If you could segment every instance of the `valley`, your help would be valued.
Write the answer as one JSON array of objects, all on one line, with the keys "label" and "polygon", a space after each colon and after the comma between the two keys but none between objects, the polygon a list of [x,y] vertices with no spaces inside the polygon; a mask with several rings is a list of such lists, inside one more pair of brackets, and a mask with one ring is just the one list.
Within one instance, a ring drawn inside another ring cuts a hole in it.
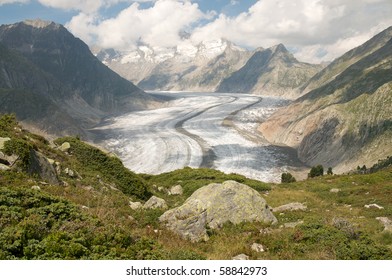
[{"label": "valley", "polygon": [[300,170],[305,167],[296,157],[296,153],[293,149],[270,145],[262,136],[256,133],[258,124],[267,118],[280,107],[288,103],[284,99],[243,94],[191,93],[178,93],[159,92],[159,96],[170,100],[165,108],[133,112],[108,119],[101,125],[91,130],[98,138],[96,142],[119,155],[125,166],[131,170],[138,173],[158,174],[175,170],[188,166],[195,168],[201,167],[212,168],[228,173],[237,173],[253,179],[269,182],[279,182],[281,173],[287,170]]}]

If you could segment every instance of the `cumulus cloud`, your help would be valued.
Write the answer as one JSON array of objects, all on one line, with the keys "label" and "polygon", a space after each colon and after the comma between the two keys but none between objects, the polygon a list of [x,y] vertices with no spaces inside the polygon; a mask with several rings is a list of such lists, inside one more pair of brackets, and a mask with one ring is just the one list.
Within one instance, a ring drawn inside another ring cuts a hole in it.
[{"label": "cumulus cloud", "polygon": [[0,6],[7,4],[22,3],[27,3],[31,1],[29,0],[0,0]]},{"label": "cumulus cloud", "polygon": [[[392,25],[392,0],[386,0],[266,0],[257,1],[249,10],[235,16],[229,16],[212,12],[208,15],[201,11],[196,0],[88,0],[84,1],[74,0],[38,0],[43,3],[65,9],[74,9],[82,11],[66,25],[74,34],[91,44],[95,43],[105,47],[111,47],[119,49],[128,49],[135,46],[140,42],[146,43],[158,47],[166,47],[180,44],[183,39],[178,35],[181,31],[185,30],[191,34],[190,40],[195,44],[207,40],[225,38],[239,45],[250,48],[267,47],[282,43],[295,52],[297,58],[304,61],[313,62],[330,61],[348,50],[361,44],[382,30]],[[112,18],[102,18],[99,14],[100,8],[115,4],[119,2],[129,2],[131,5]],[[151,2],[150,8],[141,8],[140,2]],[[230,5],[238,5],[236,0],[231,0]]]},{"label": "cumulus cloud", "polygon": [[[192,40],[196,42],[213,37],[223,37],[242,45],[253,48],[261,46],[266,47],[280,43],[284,43],[288,47],[299,50],[297,56],[308,61],[316,62],[329,59],[344,52],[357,45],[362,43],[378,32],[392,24],[392,1],[388,0],[293,0],[289,1],[277,0],[263,0],[257,2],[246,12],[234,17],[229,17],[221,14],[216,20],[196,29],[192,35]],[[316,56],[312,58],[307,55],[310,49]]]},{"label": "cumulus cloud", "polygon": [[138,3],[134,3],[119,13],[116,17],[102,20],[95,15],[89,15],[85,13],[81,13],[70,21],[67,26],[75,35],[91,43],[94,39],[98,45],[120,49],[128,49],[140,42],[146,43],[152,46],[166,47],[178,45],[181,42],[180,31],[190,27],[194,23],[207,16],[200,11],[197,4],[186,1],[164,0],[159,0],[150,8],[142,9]]}]

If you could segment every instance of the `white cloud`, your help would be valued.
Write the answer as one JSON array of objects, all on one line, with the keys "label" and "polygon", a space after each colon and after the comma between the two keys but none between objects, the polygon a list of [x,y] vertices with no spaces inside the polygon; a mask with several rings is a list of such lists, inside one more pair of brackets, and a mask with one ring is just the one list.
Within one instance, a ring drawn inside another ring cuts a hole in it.
[{"label": "white cloud", "polygon": [[95,38],[98,44],[104,47],[111,47],[121,49],[128,49],[135,45],[140,41],[155,46],[173,46],[178,44],[182,41],[178,33],[206,16],[199,9],[197,4],[194,4],[189,1],[161,0],[157,0],[151,8],[141,9],[138,3],[133,4],[119,13],[115,18],[101,20],[95,15],[90,15],[82,13],[72,19],[67,26],[75,35],[90,43]]},{"label": "white cloud", "polygon": [[37,0],[43,5],[49,7],[67,10],[73,10],[82,11],[86,13],[92,13],[96,11],[103,5],[103,1],[101,0],[86,0],[82,1],[78,0]]},{"label": "white cloud", "polygon": [[[297,56],[313,62],[329,59],[341,54],[353,47],[362,43],[378,32],[392,24],[392,0],[296,0],[287,1],[279,0],[263,0],[257,2],[246,12],[234,17],[221,15],[215,20],[204,26],[198,28],[193,32],[192,40],[196,42],[213,37],[223,37],[236,43],[253,48],[261,46],[266,47],[280,43],[284,44],[289,47],[299,49]],[[311,48],[315,54],[327,54],[323,57],[310,57],[308,52]]]},{"label": "white cloud", "polygon": [[[140,41],[158,47],[174,46],[181,43],[179,32],[185,29],[191,33],[191,40],[195,45],[201,41],[221,38],[225,38],[239,45],[251,48],[268,47],[281,43],[294,50],[297,58],[310,62],[330,61],[352,48],[357,46],[392,24],[392,0],[386,0],[267,0],[261,0],[257,2],[247,11],[233,17],[222,14],[218,15],[212,13],[207,15],[200,10],[196,0],[88,0],[84,1],[74,0],[38,0],[60,8],[78,10],[82,12],[72,19],[66,26],[76,35],[89,43],[97,43],[104,47],[112,47],[120,49],[125,49],[133,47]],[[113,18],[105,19],[100,16],[100,8],[110,6],[120,2],[128,2],[133,3]],[[141,8],[138,2],[151,2],[151,8]],[[236,5],[240,1],[230,0],[231,5]]]},{"label": "white cloud", "polygon": [[0,6],[7,4],[22,3],[27,3],[31,1],[29,0],[0,0]]}]

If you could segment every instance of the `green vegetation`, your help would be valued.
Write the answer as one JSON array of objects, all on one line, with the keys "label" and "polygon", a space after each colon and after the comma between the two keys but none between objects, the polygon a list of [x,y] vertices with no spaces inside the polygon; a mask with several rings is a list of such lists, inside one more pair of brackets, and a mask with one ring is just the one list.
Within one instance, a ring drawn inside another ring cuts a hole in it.
[{"label": "green vegetation", "polygon": [[[376,172],[363,174],[317,176],[310,180],[278,184],[267,184],[235,174],[226,174],[215,170],[186,168],[158,175],[135,174],[124,168],[118,159],[75,138],[63,138],[55,141],[57,145],[69,141],[71,148],[65,153],[42,138],[21,129],[12,117],[1,116],[0,123],[2,137],[10,137],[8,153],[17,153],[21,147],[26,145],[58,163],[54,163],[61,185],[55,186],[42,182],[42,178],[30,175],[20,166],[15,165],[8,171],[0,171],[0,259],[230,259],[234,256],[243,253],[254,259],[392,259],[392,233],[384,230],[384,226],[375,218],[380,217],[392,217],[392,169],[389,158],[378,163]],[[153,194],[165,199],[170,209],[179,206],[197,189],[208,184],[226,181],[233,180],[249,185],[261,193],[272,208],[292,202],[299,202],[307,205],[307,210],[286,212],[282,215],[276,215],[279,224],[271,226],[260,223],[225,224],[221,229],[208,229],[210,239],[206,242],[192,243],[179,237],[161,225],[158,220],[164,210],[157,209],[149,210],[144,209],[134,210],[129,206],[129,200],[145,202]],[[179,196],[169,195],[167,190],[178,184],[183,187],[184,194]],[[251,250],[252,243],[261,243],[266,252],[256,252]],[[383,208],[364,208],[368,204],[377,204]],[[72,169],[76,175],[70,176],[64,169]],[[298,222],[298,226],[292,227],[286,225]],[[337,188],[339,192],[330,192]]]},{"label": "green vegetation", "polygon": [[281,182],[284,183],[289,183],[296,182],[296,180],[294,176],[290,173],[282,173],[281,178]]},{"label": "green vegetation", "polygon": [[142,178],[124,167],[121,161],[117,157],[106,154],[99,149],[91,146],[74,137],[66,137],[55,140],[55,144],[62,145],[65,141],[71,144],[70,154],[74,155],[78,161],[78,167],[84,169],[89,172],[99,172],[103,177],[116,185],[120,190],[126,194],[133,195],[141,199],[145,199],[150,196],[145,183]]},{"label": "green vegetation", "polygon": [[313,167],[312,167],[309,174],[308,175],[309,178],[315,178],[313,177],[323,176],[324,174],[324,169],[322,165],[318,165]]}]

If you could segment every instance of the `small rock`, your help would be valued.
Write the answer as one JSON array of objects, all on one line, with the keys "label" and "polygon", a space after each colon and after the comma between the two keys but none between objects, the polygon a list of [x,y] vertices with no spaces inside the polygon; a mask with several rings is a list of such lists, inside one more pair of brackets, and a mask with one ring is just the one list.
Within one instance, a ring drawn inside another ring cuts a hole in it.
[{"label": "small rock", "polygon": [[68,152],[71,147],[70,143],[68,142],[64,142],[59,148],[60,151],[64,152]]},{"label": "small rock", "polygon": [[74,171],[71,169],[70,170],[67,166],[67,168],[65,168],[64,173],[68,175],[69,177],[73,178],[75,175]]},{"label": "small rock", "polygon": [[385,208],[376,204],[367,204],[369,205],[365,205],[364,207],[369,209],[370,208],[384,209]]},{"label": "small rock", "polygon": [[329,191],[332,193],[339,193],[341,190],[337,188],[334,188]]},{"label": "small rock", "polygon": [[267,235],[272,233],[274,231],[270,228],[265,228],[264,230],[264,228],[260,230],[260,233],[264,235]]},{"label": "small rock", "polygon": [[130,215],[129,214],[128,219],[132,222],[136,221],[136,219]]},{"label": "small rock", "polygon": [[376,219],[380,221],[384,226],[384,231],[391,232],[392,232],[392,221],[387,217],[377,217]]},{"label": "small rock", "polygon": [[81,208],[85,210],[89,209],[90,208],[84,205],[81,207]]},{"label": "small rock", "polygon": [[232,258],[232,260],[249,260],[249,256],[248,256],[244,254],[239,254],[241,255],[238,255]]},{"label": "small rock", "polygon": [[34,190],[41,190],[41,188],[39,186],[35,185],[36,186],[32,186],[31,189]]},{"label": "small rock", "polygon": [[159,192],[166,192],[167,191],[163,186],[162,188],[161,186],[157,188]]},{"label": "small rock", "polygon": [[48,162],[52,165],[55,165],[55,161],[53,159],[47,158],[46,158]]},{"label": "small rock", "polygon": [[183,189],[181,185],[177,185],[175,186],[174,186],[170,189],[169,194],[170,195],[182,195],[183,193]]},{"label": "small rock", "polygon": [[264,252],[265,250],[264,251],[264,246],[262,244],[254,243],[251,245],[251,249],[256,252],[261,253],[259,252]]},{"label": "small rock", "polygon": [[274,208],[273,207],[273,212],[282,212],[289,211],[306,210],[307,208],[307,206],[303,204],[298,202],[293,202],[295,203],[291,203]]},{"label": "small rock", "polygon": [[299,225],[304,223],[301,219],[300,221],[294,222],[285,223],[283,226],[285,227],[283,228],[294,228]]},{"label": "small rock", "polygon": [[2,171],[6,171],[10,169],[10,167],[6,165],[0,163],[0,170]]},{"label": "small rock", "polygon": [[91,191],[95,189],[91,186],[82,186],[83,189],[87,191]]},{"label": "small rock", "polygon": [[163,209],[167,209],[168,207],[165,200],[161,198],[155,197],[157,196],[152,196],[143,206],[144,209],[159,209],[157,208]]},{"label": "small rock", "polygon": [[138,202],[134,202],[130,201],[129,203],[129,207],[130,205],[131,209],[136,210],[140,209],[141,207],[142,209],[142,203]]}]

